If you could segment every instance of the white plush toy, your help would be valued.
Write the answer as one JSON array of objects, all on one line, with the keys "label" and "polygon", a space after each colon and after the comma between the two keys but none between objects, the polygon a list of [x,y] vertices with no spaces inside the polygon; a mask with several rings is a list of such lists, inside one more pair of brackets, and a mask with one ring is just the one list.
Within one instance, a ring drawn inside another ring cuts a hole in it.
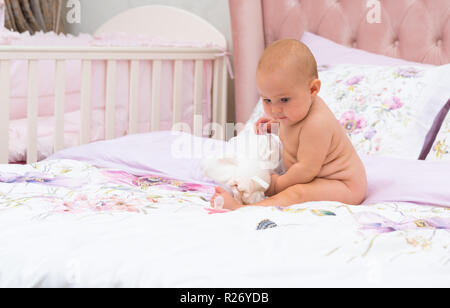
[{"label": "white plush toy", "polygon": [[270,184],[271,173],[280,166],[281,150],[280,141],[278,136],[272,134],[266,135],[256,135],[252,130],[242,132],[242,133],[228,141],[225,153],[218,157],[208,158],[201,162],[203,174],[232,191],[234,199],[243,204],[250,204],[258,202],[265,198],[264,192],[267,190]]}]

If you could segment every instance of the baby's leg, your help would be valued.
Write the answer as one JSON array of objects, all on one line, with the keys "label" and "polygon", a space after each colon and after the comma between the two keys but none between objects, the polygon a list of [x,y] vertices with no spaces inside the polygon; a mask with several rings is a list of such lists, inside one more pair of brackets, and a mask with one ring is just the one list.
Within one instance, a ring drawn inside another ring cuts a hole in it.
[{"label": "baby's leg", "polygon": [[360,204],[363,200],[364,196],[364,192],[357,189],[357,187],[353,187],[349,188],[344,182],[336,180],[330,180],[321,178],[317,178],[308,184],[299,184],[291,186],[278,194],[253,205],[258,206],[289,206],[294,204],[312,201],[336,201],[352,205]]},{"label": "baby's leg", "polygon": [[[275,195],[260,202],[248,206],[287,206],[312,201],[336,201],[351,205],[358,205],[364,200],[365,194],[364,186],[357,184],[350,187],[341,181],[318,178],[309,183],[294,185]],[[220,195],[224,198],[224,208],[232,210],[237,209],[243,206],[236,201],[229,193],[222,188],[216,186],[216,193],[211,200],[211,205],[214,206],[214,199]]]}]

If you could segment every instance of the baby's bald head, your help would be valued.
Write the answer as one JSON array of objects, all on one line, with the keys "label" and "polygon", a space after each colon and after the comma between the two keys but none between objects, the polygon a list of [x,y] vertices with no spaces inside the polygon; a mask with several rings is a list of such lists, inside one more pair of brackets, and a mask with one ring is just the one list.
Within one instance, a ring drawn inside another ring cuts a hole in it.
[{"label": "baby's bald head", "polygon": [[266,48],[258,64],[257,73],[270,73],[281,70],[290,70],[301,80],[308,82],[318,78],[317,63],[312,53],[308,47],[300,41],[292,39],[282,39],[284,40],[279,40],[273,43]]}]

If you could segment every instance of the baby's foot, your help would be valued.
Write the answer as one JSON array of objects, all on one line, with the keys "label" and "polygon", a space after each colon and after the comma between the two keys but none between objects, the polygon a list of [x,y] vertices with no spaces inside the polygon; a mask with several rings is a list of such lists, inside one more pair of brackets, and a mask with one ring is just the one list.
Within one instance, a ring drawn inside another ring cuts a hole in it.
[{"label": "baby's foot", "polygon": [[237,202],[230,193],[229,193],[224,189],[221,187],[216,186],[218,187],[215,187],[215,193],[213,197],[211,199],[211,207],[215,208],[214,203],[214,201],[216,197],[221,196],[223,199],[223,208],[225,209],[234,210],[239,208],[243,206]]}]

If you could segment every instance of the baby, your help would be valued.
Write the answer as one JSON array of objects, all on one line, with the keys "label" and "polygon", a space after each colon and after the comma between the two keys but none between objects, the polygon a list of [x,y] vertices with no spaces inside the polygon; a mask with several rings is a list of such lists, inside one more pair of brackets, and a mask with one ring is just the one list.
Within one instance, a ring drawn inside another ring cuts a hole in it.
[{"label": "baby", "polygon": [[[314,57],[306,45],[296,40],[286,39],[271,44],[264,52],[258,64],[256,77],[257,87],[262,99],[266,116],[259,119],[255,126],[256,132],[260,134],[271,129],[276,125],[279,131],[279,137],[283,146],[283,160],[286,171],[283,175],[272,174],[270,186],[265,193],[268,198],[251,206],[286,206],[311,201],[336,201],[352,205],[358,205],[364,200],[367,183],[365,169],[359,157],[341,125],[322,99],[318,95],[322,84],[318,78],[317,65]],[[217,196],[222,196],[224,200],[224,208],[233,210],[242,207],[229,193],[220,187],[216,187],[216,193],[211,200],[212,205]]]}]

